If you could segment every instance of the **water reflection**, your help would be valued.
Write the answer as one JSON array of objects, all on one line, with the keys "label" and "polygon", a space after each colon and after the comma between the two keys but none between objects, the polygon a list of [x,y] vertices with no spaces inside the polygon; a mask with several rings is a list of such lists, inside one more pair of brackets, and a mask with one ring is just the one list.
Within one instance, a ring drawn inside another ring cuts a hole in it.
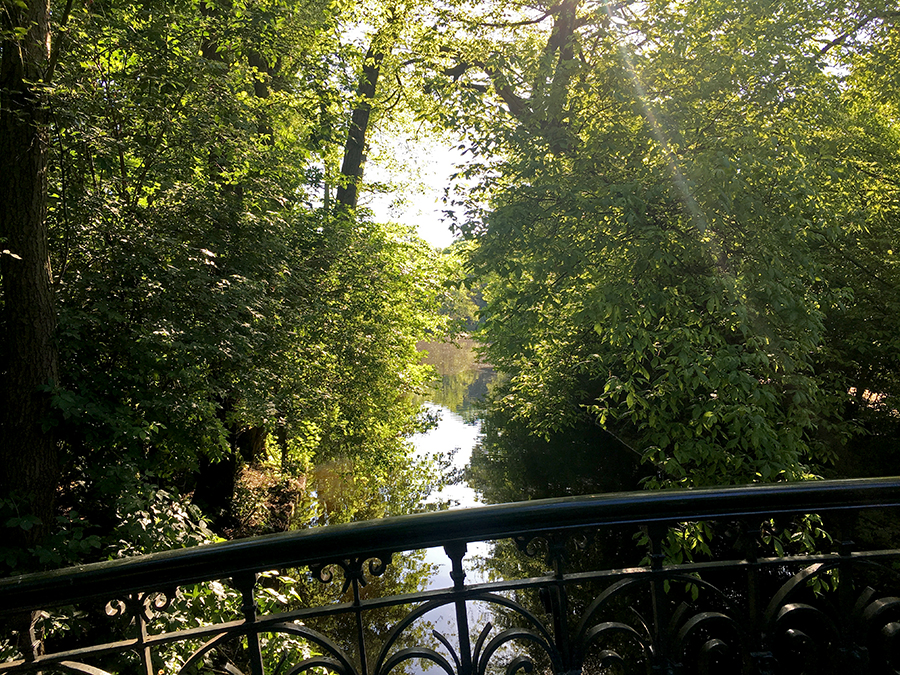
[{"label": "water reflection", "polygon": [[436,428],[413,439],[420,453],[453,453],[452,467],[464,473],[465,482],[449,492],[455,504],[469,506],[478,503],[500,503],[554,497],[636,489],[640,476],[640,455],[611,434],[592,424],[561,431],[548,438],[536,436],[520,424],[505,418],[502,412],[486,407],[484,401],[495,378],[494,370],[479,361],[474,342],[466,339],[459,345],[424,343],[419,347],[428,353],[425,361],[435,367],[441,381],[427,395],[428,406],[441,417]]},{"label": "water reflection", "polygon": [[[422,403],[440,420],[436,427],[411,439],[415,450],[406,466],[379,480],[338,461],[322,467],[311,477],[313,524],[321,525],[397,515],[430,508],[467,508],[482,503],[497,503],[637,489],[644,471],[637,453],[616,437],[591,424],[559,432],[550,438],[538,437],[499,410],[481,403],[486,394],[502,395],[502,386],[472,350],[451,345],[427,345],[428,359],[440,376]],[[523,616],[534,617],[537,624],[552,627],[558,635],[575,635],[580,618],[592,615],[601,596],[604,625],[633,626],[654,614],[651,595],[637,586],[610,584],[609,578],[587,572],[640,566],[648,550],[636,540],[634,527],[620,527],[579,535],[469,544],[464,561],[467,584],[503,579],[532,579],[553,574],[569,576],[564,589],[546,584],[542,589],[513,583],[488,602],[473,595],[465,604],[471,646],[477,643],[478,635],[492,623],[492,636],[523,625]],[[435,607],[404,599],[407,604],[366,612],[364,620],[348,609],[309,622],[309,626],[329,635],[340,636],[337,647],[346,651],[362,671],[365,660],[371,667],[382,644],[391,653],[425,645],[452,661],[452,645],[459,645],[457,617],[451,603]],[[358,589],[361,600],[451,587],[449,558],[441,548],[396,555],[383,572]],[[318,587],[307,574],[297,605],[302,607],[353,600],[352,589],[336,584]],[[510,641],[507,651],[497,653],[487,673],[526,654],[534,661],[534,672],[550,672],[548,657],[533,641]],[[446,457],[446,475],[460,479],[441,489],[417,472],[421,462]],[[639,672],[649,668],[645,652],[624,640],[608,643]],[[700,587],[691,580],[670,586],[666,596],[676,604],[696,602]],[[784,580],[784,570],[774,568],[757,577],[758,588],[773,596]],[[450,672],[421,658],[404,662],[394,673],[430,673]],[[743,581],[709,576],[722,597],[741,599]],[[609,672],[606,653],[586,653],[584,672]],[[364,656],[355,652],[361,638],[371,651]],[[408,632],[393,632],[409,617]]]},{"label": "water reflection", "polygon": [[[428,502],[452,508],[465,508],[477,505],[478,495],[463,479],[472,451],[481,437],[480,405],[494,376],[493,370],[478,361],[472,340],[456,345],[441,343],[422,343],[419,349],[428,353],[424,361],[434,367],[438,377],[424,398],[423,404],[438,420],[435,427],[412,438],[417,456],[447,458],[446,483],[429,497]],[[448,585],[450,568],[446,554],[440,549],[432,549],[425,552],[425,561],[435,568],[426,588],[438,588]],[[442,611],[430,617],[439,631],[449,634],[455,630],[455,617]],[[487,554],[487,545],[472,545],[468,555],[480,558]],[[471,566],[467,571],[470,583],[481,577]],[[481,616],[472,616],[473,623],[478,624]]]},{"label": "water reflection", "polygon": [[481,435],[480,421],[467,421],[460,415],[447,408],[431,403],[425,403],[429,411],[439,416],[438,425],[427,432],[419,434],[412,439],[416,452],[422,456],[446,458],[448,463],[445,472],[446,482],[427,498],[426,503],[446,505],[450,507],[471,507],[478,503],[477,493],[462,480],[466,466],[469,462],[472,451]]},{"label": "water reflection", "polygon": [[[550,439],[536,437],[483,404],[496,382],[493,370],[479,361],[471,340],[459,346],[433,343],[420,345],[438,376],[422,399],[423,407],[438,420],[435,427],[411,439],[414,450],[407,469],[398,469],[385,484],[373,484],[372,479],[337,461],[319,468],[311,478],[314,523],[319,525],[395,515],[433,508],[467,508],[483,503],[496,503],[636,488],[639,476],[637,455],[627,446],[594,426],[565,431]],[[366,589],[389,595],[451,586],[449,561],[443,549],[429,549],[395,559],[386,574]],[[544,555],[526,556],[510,541],[469,545],[465,561],[466,583],[478,583],[489,579],[539,576],[547,572]],[[452,607],[446,606],[424,614],[412,627],[408,640],[428,642],[433,629],[456,643],[457,623]],[[510,622],[497,607],[474,602],[467,605],[472,643],[489,621],[501,628]],[[382,644],[390,629],[412,606],[400,606],[377,617],[371,615],[364,629],[368,645]],[[345,649],[352,650],[358,627],[351,613],[314,621],[315,627],[330,635],[346,635]],[[634,548],[630,533],[610,533],[600,545],[604,555],[627,560]],[[532,592],[510,594],[510,598],[540,617],[545,612],[540,598]],[[436,484],[415,474],[427,462],[444,462],[444,480]],[[406,663],[405,672],[439,672],[428,663]],[[348,601],[348,590],[332,587],[318,591]],[[587,590],[583,600],[573,595],[572,610],[578,611],[596,589]],[[303,598],[310,603],[319,598]]]},{"label": "water reflection", "polygon": [[495,377],[493,369],[488,365],[481,362],[476,351],[476,342],[470,339],[462,339],[453,344],[425,342],[419,344],[419,349],[426,354],[424,361],[435,369],[438,379],[429,390],[425,398],[433,404],[446,409],[465,420],[477,424],[481,405],[488,392],[488,387]]},{"label": "water reflection", "polygon": [[[451,500],[451,506],[472,506],[482,503],[501,503],[561,496],[636,489],[640,476],[638,454],[617,438],[593,425],[563,431],[550,438],[537,437],[483,402],[491,389],[498,387],[493,371],[478,362],[474,351],[446,345],[430,345],[428,362],[435,366],[441,378],[441,388],[429,394],[430,405],[442,415],[438,426],[415,440],[419,453],[453,453],[452,468],[463,473],[461,482],[441,492],[441,498]],[[524,555],[511,540],[470,546],[466,560],[467,583],[492,580],[535,577],[548,573],[545,552],[535,551],[536,555]],[[644,552],[636,553],[631,530],[604,532],[585,555],[572,555],[581,565],[594,566],[615,560],[637,565]],[[467,607],[474,640],[478,631],[490,622],[499,628],[516,624],[500,607],[472,603]],[[510,593],[508,598],[539,617],[546,614],[542,598],[533,590]],[[429,588],[446,585],[448,570],[443,551],[428,551],[425,560],[436,566],[439,574],[428,583]],[[572,616],[576,616],[599,590],[586,587],[571,597]],[[453,633],[455,619],[440,615],[433,618],[436,629]]]},{"label": "water reflection", "polygon": [[478,501],[476,492],[461,479],[472,453],[481,435],[481,405],[494,378],[494,370],[479,361],[473,340],[463,340],[456,344],[438,343],[421,343],[418,348],[427,354],[424,361],[435,368],[438,378],[423,398],[423,404],[438,420],[437,426],[412,438],[416,452],[421,456],[448,458],[447,485],[430,497],[429,503],[445,503],[451,507],[473,507]]},{"label": "water reflection", "polygon": [[[308,481],[290,515],[298,527],[322,526],[398,515],[436,508],[468,508],[483,503],[497,503],[603,491],[630,489],[638,485],[637,456],[627,446],[594,427],[571,430],[549,439],[535,437],[482,403],[497,384],[493,370],[479,362],[471,341],[460,346],[441,344],[421,345],[439,377],[420,402],[438,421],[435,427],[410,439],[415,452],[385,473],[340,459],[319,466],[305,477]],[[337,645],[362,670],[373,665],[381,645],[390,640],[392,629],[416,608],[413,603],[366,613],[365,622],[351,610],[309,620],[308,627],[337,638]],[[399,595],[451,587],[449,558],[441,548],[396,555],[379,576],[365,575],[366,583],[359,588],[360,599]],[[499,578],[525,578],[547,573],[546,556],[525,556],[512,541],[469,544],[464,563],[468,585]],[[335,582],[320,585],[308,571],[295,570],[271,586],[298,607],[353,601],[354,588],[342,585],[343,572],[334,568]],[[445,604],[417,618],[392,649],[428,643],[443,654],[445,649],[435,642],[433,630],[448,638],[450,644],[459,644],[454,606]],[[466,604],[471,645],[476,643],[479,634],[490,622],[499,629],[516,624],[498,605],[472,601]],[[606,534],[591,547],[602,554],[634,565],[632,532]],[[534,590],[506,592],[506,597],[539,617],[546,617],[544,600]],[[582,610],[599,589],[586,588],[570,597],[572,617]],[[407,662],[395,672],[436,673],[442,669],[421,660]],[[443,461],[444,480],[435,480],[427,465]],[[367,646],[367,655],[357,653],[360,637]],[[586,560],[582,550],[571,557]],[[303,583],[286,583],[293,576]]]},{"label": "water reflection", "polygon": [[616,437],[592,424],[561,431],[549,438],[535,436],[522,426],[503,419],[497,412],[488,412],[482,423],[482,436],[474,448],[466,475],[468,483],[479,495],[483,503],[497,503],[637,489],[640,476],[639,455]]}]

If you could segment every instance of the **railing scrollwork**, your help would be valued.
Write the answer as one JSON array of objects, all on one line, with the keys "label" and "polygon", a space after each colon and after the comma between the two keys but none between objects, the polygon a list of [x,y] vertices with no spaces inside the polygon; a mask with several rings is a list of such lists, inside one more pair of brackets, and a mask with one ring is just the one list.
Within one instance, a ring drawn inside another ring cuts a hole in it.
[{"label": "railing scrollwork", "polygon": [[[0,580],[0,628],[29,612],[46,617],[42,649],[29,657],[7,651],[0,673],[247,675],[442,673],[446,675],[483,675],[527,673],[699,673],[900,673],[900,549],[864,550],[853,534],[854,513],[900,505],[900,479],[884,479],[682,492],[621,494],[548,500],[427,514],[295,532]],[[777,555],[770,544],[792,520],[818,513],[833,536],[830,548],[802,555]],[[673,561],[666,537],[687,523],[707,523],[715,554]],[[443,583],[416,577],[416,550],[442,549],[447,561]],[[480,580],[468,566],[471,544],[494,541],[493,573]]]}]

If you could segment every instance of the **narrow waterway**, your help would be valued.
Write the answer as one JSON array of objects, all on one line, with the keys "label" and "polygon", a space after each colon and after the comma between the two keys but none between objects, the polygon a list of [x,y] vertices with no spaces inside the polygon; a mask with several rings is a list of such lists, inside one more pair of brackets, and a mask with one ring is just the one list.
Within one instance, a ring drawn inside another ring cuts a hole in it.
[{"label": "narrow waterway", "polygon": [[[424,361],[434,367],[438,377],[426,396],[425,406],[437,419],[436,425],[428,431],[413,437],[412,441],[417,455],[448,458],[449,482],[429,497],[428,502],[452,508],[470,508],[479,504],[478,493],[465,481],[465,470],[471,459],[473,450],[481,439],[481,427],[480,406],[494,377],[494,371],[478,360],[473,341],[466,340],[457,345],[441,343],[424,343],[419,348],[428,353]],[[440,548],[426,551],[425,562],[434,568],[427,582],[427,589],[448,586],[449,564],[446,554]],[[489,554],[488,544],[477,544],[469,546],[466,568],[468,582],[481,580],[480,566],[471,564]],[[456,621],[445,621],[442,616],[431,617],[438,631],[444,623],[448,627]]]},{"label": "narrow waterway", "polygon": [[493,370],[479,361],[472,340],[462,340],[458,344],[422,343],[419,348],[427,354],[425,362],[434,367],[438,377],[425,396],[425,407],[439,420],[433,428],[412,438],[415,450],[419,455],[450,458],[448,470],[454,480],[429,498],[430,503],[444,503],[451,508],[462,508],[474,506],[479,502],[476,491],[463,480],[464,471],[471,458],[472,452],[481,437],[480,405],[494,377]]},{"label": "narrow waterway", "polygon": [[[435,368],[437,378],[424,397],[423,405],[437,420],[435,426],[411,439],[417,455],[441,459],[446,463],[448,481],[428,497],[425,503],[444,508],[472,508],[480,503],[477,492],[465,481],[465,471],[482,436],[480,406],[495,375],[491,368],[479,362],[472,340],[464,340],[457,345],[441,343],[423,343],[419,349],[428,353],[424,361]],[[427,549],[421,562],[431,570],[421,590],[450,586],[450,562],[442,548]],[[486,580],[483,562],[490,553],[490,543],[469,544],[464,562],[468,584]],[[423,621],[430,629],[447,636],[455,636],[457,632],[456,618],[451,607],[445,607],[422,616]],[[473,604],[468,608],[470,626],[482,627],[492,618],[486,609]],[[415,672],[436,673],[440,670],[429,663],[418,663]]]},{"label": "narrow waterway", "polygon": [[[348,506],[367,502],[358,495],[345,496],[339,486],[353,493],[356,475],[332,466],[315,478],[317,513],[331,513],[334,521],[385,516],[437,508],[465,509],[487,504],[628,488],[634,480],[630,451],[595,427],[562,433],[552,439],[535,437],[526,429],[503,423],[481,406],[492,386],[498,386],[493,369],[480,362],[471,339],[458,345],[433,343],[419,345],[438,377],[422,399],[422,405],[438,421],[430,430],[412,437],[411,471],[416,472],[421,459],[433,459],[445,468],[445,480],[434,490],[417,493],[415,499],[393,499],[392,492],[404,492],[400,476],[394,485],[379,485],[375,494],[364,480],[362,488],[369,489],[369,500],[382,506],[345,514]],[[395,556],[384,577],[371,581],[385,592],[397,594],[451,587],[449,559],[442,547]],[[463,563],[468,584],[485,582],[497,576],[529,577],[546,573],[541,559],[516,556],[512,542],[469,543]],[[434,643],[434,631],[456,644],[458,627],[453,606],[442,606],[421,616],[408,628],[407,645]],[[477,601],[466,604],[471,644],[489,623],[504,622],[495,605]],[[383,643],[390,628],[403,618],[406,609],[401,606],[371,618],[369,641],[373,646]],[[443,672],[430,661],[419,661],[406,665],[407,675]],[[335,621],[319,620],[312,623],[327,634],[353,634],[349,626],[338,629]],[[319,525],[333,521],[320,519]]]}]

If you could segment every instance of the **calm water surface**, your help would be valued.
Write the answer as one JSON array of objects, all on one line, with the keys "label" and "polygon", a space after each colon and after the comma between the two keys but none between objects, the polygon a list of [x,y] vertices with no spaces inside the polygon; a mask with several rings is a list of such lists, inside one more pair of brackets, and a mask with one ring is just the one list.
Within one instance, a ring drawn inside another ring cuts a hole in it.
[{"label": "calm water surface", "polygon": [[[418,457],[449,457],[449,484],[405,508],[416,510],[427,508],[473,508],[479,505],[627,488],[632,476],[621,468],[634,465],[628,450],[621,448],[594,427],[569,432],[551,440],[534,438],[525,430],[503,426],[491,416],[483,416],[479,404],[496,378],[492,369],[479,361],[470,340],[460,346],[430,343],[419,345],[438,374],[434,387],[424,396],[422,404],[439,419],[433,428],[410,439]],[[411,552],[394,561],[387,576],[379,581],[391,593],[452,587],[449,560],[441,547],[420,552]],[[483,583],[492,572],[506,576],[509,565],[520,565],[511,548],[488,543],[469,544],[464,562],[467,583]],[[455,644],[457,629],[453,609],[446,606],[423,616],[411,629],[422,643],[434,642],[430,632],[435,629]],[[498,619],[489,607],[473,602],[467,605],[473,644],[482,628]],[[442,672],[430,662],[411,662],[404,670],[407,675]],[[370,621],[386,629],[400,619],[406,608],[397,608],[398,615]],[[380,644],[387,635],[371,626],[371,644]],[[543,574],[546,570],[537,569],[523,575]],[[398,513],[395,505],[385,513]],[[378,489],[390,492],[390,485]]]},{"label": "calm water surface", "polygon": [[[481,422],[479,405],[495,375],[491,368],[480,363],[474,350],[474,341],[467,340],[458,345],[439,343],[421,343],[420,349],[428,353],[424,361],[434,367],[439,378],[426,396],[425,405],[439,420],[436,426],[425,433],[416,435],[412,439],[416,452],[422,455],[451,457],[451,467],[460,477],[470,461],[473,449],[481,439]],[[479,501],[476,491],[462,480],[445,487],[430,498],[430,502],[448,502],[451,508],[463,508],[477,505]]]},{"label": "calm water surface", "polygon": [[[425,406],[439,418],[436,426],[424,433],[414,436],[412,440],[417,453],[428,456],[443,456],[451,458],[451,468],[458,478],[456,482],[446,485],[427,500],[432,503],[447,503],[450,508],[469,508],[480,504],[477,492],[461,478],[482,435],[479,405],[494,377],[494,371],[479,362],[472,341],[467,341],[459,346],[440,343],[424,343],[419,348],[428,353],[425,362],[433,366],[437,372],[439,379],[426,397]],[[427,588],[436,588],[449,586],[449,563],[443,549],[428,549],[424,560],[435,568],[427,583]],[[482,581],[482,576],[471,562],[488,555],[489,544],[474,544],[469,546],[467,553],[467,582]],[[448,624],[443,617],[431,617],[439,631],[442,624]]]}]

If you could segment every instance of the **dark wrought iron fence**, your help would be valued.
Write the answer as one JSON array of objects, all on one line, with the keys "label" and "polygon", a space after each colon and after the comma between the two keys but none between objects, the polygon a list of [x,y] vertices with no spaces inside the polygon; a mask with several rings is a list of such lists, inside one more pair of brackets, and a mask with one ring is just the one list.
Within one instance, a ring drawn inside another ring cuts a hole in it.
[{"label": "dark wrought iron fence", "polygon": [[[310,529],[0,580],[0,624],[10,631],[30,623],[34,645],[0,664],[0,673],[210,673],[287,675],[332,672],[348,675],[431,672],[464,675],[500,672],[607,673],[888,673],[900,668],[900,578],[896,570],[900,549],[890,543],[862,548],[856,533],[878,524],[865,538],[890,541],[891,508],[900,504],[900,479],[817,482],[672,492],[628,493],[544,500],[424,514]],[[393,585],[380,582],[399,566],[409,570],[424,562],[410,552],[439,547],[448,560],[445,583]],[[467,546],[490,541],[492,558],[469,564]],[[466,563],[483,579],[467,584]]]}]

